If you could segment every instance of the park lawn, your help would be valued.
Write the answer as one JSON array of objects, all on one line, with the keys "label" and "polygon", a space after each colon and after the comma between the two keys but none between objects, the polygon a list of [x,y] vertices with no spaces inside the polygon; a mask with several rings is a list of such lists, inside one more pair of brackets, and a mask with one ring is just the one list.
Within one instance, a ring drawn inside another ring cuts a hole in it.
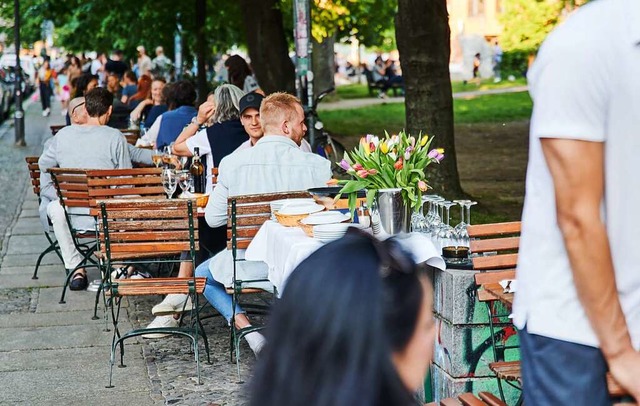
[{"label": "park lawn", "polygon": [[[320,117],[328,131],[332,134],[344,136],[359,136],[370,133],[381,135],[384,129],[391,133],[401,130],[405,125],[405,108],[404,103],[387,103],[383,104],[345,110],[321,111]],[[526,119],[531,116],[532,102],[527,92],[520,92],[491,95],[486,95],[454,100],[454,124],[493,123],[504,123]]]},{"label": "park lawn", "polygon": [[[519,78],[512,82],[507,80],[504,80],[498,83],[493,83],[493,79],[487,79],[478,84],[472,83],[465,84],[461,81],[452,82],[452,91],[455,93],[478,90],[483,90],[500,89],[526,85],[526,78]],[[366,84],[352,84],[350,85],[338,86],[336,90],[339,99],[355,99],[372,97],[369,92]],[[391,91],[387,92],[391,95]],[[375,91],[373,96],[376,96]]]}]

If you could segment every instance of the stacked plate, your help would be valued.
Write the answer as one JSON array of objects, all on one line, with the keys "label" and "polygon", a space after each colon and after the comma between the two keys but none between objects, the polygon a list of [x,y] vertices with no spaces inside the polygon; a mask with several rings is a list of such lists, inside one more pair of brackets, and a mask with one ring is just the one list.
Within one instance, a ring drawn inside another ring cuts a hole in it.
[{"label": "stacked plate", "polygon": [[342,237],[347,231],[348,227],[357,227],[357,224],[345,223],[335,223],[333,224],[327,224],[315,225],[313,228],[313,232],[314,238],[323,242],[330,242],[338,239]]},{"label": "stacked plate", "polygon": [[324,211],[312,214],[302,220],[301,219],[301,223],[312,226],[328,224],[333,224],[345,222],[351,219],[349,213],[342,213],[338,211]]},{"label": "stacked plate", "polygon": [[294,205],[315,204],[314,199],[310,198],[297,198],[293,199],[285,199],[277,200],[270,202],[270,206],[272,215],[272,219],[276,219],[275,218],[273,213],[281,210],[285,206]]}]

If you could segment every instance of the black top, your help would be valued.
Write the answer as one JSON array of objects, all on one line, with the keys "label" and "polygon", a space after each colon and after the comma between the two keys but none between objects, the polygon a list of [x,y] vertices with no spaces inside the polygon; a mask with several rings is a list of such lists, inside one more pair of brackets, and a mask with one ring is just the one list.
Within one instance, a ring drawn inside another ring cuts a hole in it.
[{"label": "black top", "polygon": [[235,151],[241,144],[249,139],[248,135],[245,131],[239,119],[226,121],[221,123],[217,123],[212,126],[207,128],[207,135],[210,145],[214,167],[218,167],[221,160],[228,155]]},{"label": "black top", "polygon": [[147,112],[142,114],[146,116],[145,121],[145,126],[148,130],[153,124],[158,116],[168,111],[168,108],[165,104],[159,105],[149,106],[149,110],[144,109]]},{"label": "black top", "polygon": [[105,65],[105,68],[106,72],[116,74],[121,78],[128,69],[129,71],[129,67],[125,62],[121,61],[117,61],[111,60],[109,59]]}]

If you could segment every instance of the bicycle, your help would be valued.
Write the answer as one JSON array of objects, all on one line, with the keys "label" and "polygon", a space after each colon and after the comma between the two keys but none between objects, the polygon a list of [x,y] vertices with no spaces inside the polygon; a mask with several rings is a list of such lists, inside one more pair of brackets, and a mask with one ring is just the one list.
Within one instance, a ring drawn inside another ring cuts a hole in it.
[{"label": "bicycle", "polygon": [[[305,115],[307,122],[308,131],[307,136],[308,139],[313,139],[312,151],[317,154],[327,159],[331,162],[331,169],[334,176],[344,176],[345,172],[338,164],[344,157],[345,149],[341,143],[331,137],[331,135],[325,130],[322,122],[319,118],[317,111],[317,105],[324,97],[335,90],[335,88],[330,88],[320,93],[315,99],[312,106],[306,108]],[[310,136],[312,132],[313,137]]]}]

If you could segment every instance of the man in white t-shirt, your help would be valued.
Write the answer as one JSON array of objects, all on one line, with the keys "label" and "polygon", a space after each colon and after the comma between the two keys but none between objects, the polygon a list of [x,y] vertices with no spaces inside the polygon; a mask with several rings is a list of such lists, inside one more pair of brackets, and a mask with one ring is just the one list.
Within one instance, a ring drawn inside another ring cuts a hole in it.
[{"label": "man in white t-shirt", "polygon": [[546,39],[528,76],[530,91],[534,104],[531,122],[530,147],[521,242],[517,272],[518,288],[514,305],[514,322],[520,330],[525,405],[610,405],[605,376],[607,370],[638,401],[640,396],[640,272],[635,254],[640,226],[640,158],[640,74],[640,3],[636,0],[601,0],[582,7]]},{"label": "man in white t-shirt", "polygon": [[[241,144],[236,150],[237,151],[249,148],[255,145],[264,135],[264,131],[260,119],[260,108],[264,95],[253,92],[245,95],[239,100],[240,119],[243,126],[250,139]],[[300,144],[300,149],[305,152],[311,152],[311,145],[303,138]]]}]

